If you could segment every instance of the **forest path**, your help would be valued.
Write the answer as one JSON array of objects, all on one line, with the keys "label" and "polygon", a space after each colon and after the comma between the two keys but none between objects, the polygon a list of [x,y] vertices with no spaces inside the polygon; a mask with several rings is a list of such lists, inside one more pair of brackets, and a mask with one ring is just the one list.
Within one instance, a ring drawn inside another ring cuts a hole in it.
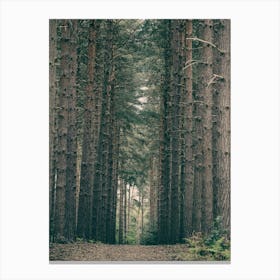
[{"label": "forest path", "polygon": [[50,261],[178,261],[182,260],[181,256],[188,250],[187,246],[183,244],[169,245],[152,245],[148,246],[142,245],[119,245],[97,244],[77,242],[78,243],[66,244],[50,244]]}]

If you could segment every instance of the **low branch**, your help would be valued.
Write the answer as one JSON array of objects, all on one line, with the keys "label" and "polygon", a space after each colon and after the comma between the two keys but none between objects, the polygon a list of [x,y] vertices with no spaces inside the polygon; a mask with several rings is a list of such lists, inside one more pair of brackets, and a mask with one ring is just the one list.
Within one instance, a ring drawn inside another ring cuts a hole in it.
[{"label": "low branch", "polygon": [[213,74],[213,76],[209,82],[208,82],[207,86],[208,88],[211,84],[215,83],[216,78],[217,80],[220,79],[224,79],[224,77],[216,74]]},{"label": "low branch", "polygon": [[220,49],[214,44],[212,42],[206,41],[196,37],[192,37],[194,38],[186,38],[186,40],[190,40],[197,41],[207,44],[208,44],[213,47],[217,49],[219,52],[224,53],[226,52]]},{"label": "low branch", "polygon": [[196,60],[190,60],[185,63],[185,67],[183,67],[183,71],[184,70],[191,66],[195,64],[201,63],[202,64],[207,64],[207,63],[202,61]]}]

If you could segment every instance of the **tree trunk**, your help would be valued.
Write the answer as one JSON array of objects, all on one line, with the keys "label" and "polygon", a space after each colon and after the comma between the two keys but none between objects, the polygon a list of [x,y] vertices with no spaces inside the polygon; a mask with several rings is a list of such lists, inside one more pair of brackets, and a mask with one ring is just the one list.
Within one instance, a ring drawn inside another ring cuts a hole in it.
[{"label": "tree trunk", "polygon": [[180,203],[180,208],[179,215],[180,221],[179,240],[182,242],[186,235],[186,203],[185,199],[186,191],[186,184],[187,180],[186,175],[186,115],[187,107],[186,103],[187,99],[186,92],[186,76],[184,70],[186,59],[186,42],[185,38],[186,34],[186,20],[180,20],[180,27],[179,31],[180,31],[179,35],[180,39],[180,68],[181,74],[180,72],[181,78],[180,85],[180,107],[179,109],[180,113],[179,117],[180,137],[180,193],[179,199]]},{"label": "tree trunk", "polygon": [[59,85],[59,98],[58,121],[58,133],[57,156],[57,173],[56,196],[55,210],[54,229],[54,237],[55,241],[65,240],[64,234],[65,218],[65,196],[66,184],[67,162],[67,144],[68,122],[68,99],[70,83],[69,58],[69,52],[70,30],[69,21],[65,20],[61,20],[58,27],[60,28],[61,32],[60,48],[61,50],[61,77]]},{"label": "tree trunk", "polygon": [[102,30],[101,20],[95,20],[95,26],[98,31],[96,34],[96,47],[95,80],[94,89],[96,93],[94,101],[95,105],[94,110],[94,120],[93,124],[94,138],[94,148],[95,160],[93,168],[94,168],[93,184],[92,205],[92,225],[91,238],[94,240],[98,240],[100,219],[101,193],[101,188],[103,175],[102,170],[103,162],[103,158],[102,154],[104,150],[103,141],[103,124],[105,112],[105,105],[103,93],[104,93],[103,86],[104,88],[104,50],[106,42],[103,37]]},{"label": "tree trunk", "polygon": [[[203,78],[203,86],[202,93],[204,97],[204,109],[202,123],[203,121],[203,143],[204,165],[204,180],[202,192],[202,232],[209,233],[211,229],[213,221],[213,193],[212,182],[213,184],[212,175],[212,93],[213,95],[212,87],[213,73],[212,69],[213,63],[213,47],[208,44],[203,46],[203,53],[202,60],[207,64],[202,68],[201,75]],[[204,25],[202,36],[203,40],[209,42],[213,42],[213,24],[212,20],[205,20]]]},{"label": "tree trunk", "polygon": [[[185,74],[186,78],[185,81],[186,101],[185,124],[186,133],[185,134],[185,152],[186,156],[185,173],[186,178],[185,199],[185,210],[186,214],[185,229],[185,235],[190,236],[193,230],[192,225],[193,196],[194,180],[194,170],[193,147],[193,90],[192,81],[193,77],[192,72],[192,67],[190,64],[192,60],[192,40],[185,40],[186,51],[185,58]],[[192,38],[192,21],[188,20],[186,23],[186,38]]]},{"label": "tree trunk", "polygon": [[149,199],[150,207],[150,228],[153,232],[155,230],[156,220],[157,201],[156,196],[157,191],[156,188],[156,160],[153,155],[150,159],[150,195]]},{"label": "tree trunk", "polygon": [[124,186],[124,215],[123,213],[124,221],[124,226],[123,224],[124,232],[124,243],[128,242],[127,241],[127,185],[125,182],[123,188]]},{"label": "tree trunk", "polygon": [[112,224],[111,237],[110,243],[116,244],[116,217],[117,197],[118,183],[118,179],[119,151],[119,144],[120,130],[118,122],[116,121],[114,125],[113,147],[113,165],[112,169],[113,169],[112,181],[113,195],[111,221]]},{"label": "tree trunk", "polygon": [[58,59],[57,56],[57,20],[49,20],[49,226],[50,234],[49,232],[50,241],[53,241],[54,219],[54,214],[56,181],[56,148],[57,136],[56,125],[57,119],[56,115],[57,99],[57,82],[56,67]]},{"label": "tree trunk", "polygon": [[68,119],[67,142],[67,164],[65,197],[66,201],[65,206],[65,237],[70,241],[74,240],[75,236],[75,232],[76,224],[75,226],[76,203],[76,191],[77,165],[77,140],[76,111],[77,113],[76,104],[76,94],[77,60],[77,20],[69,20],[70,28],[69,56],[68,64],[70,77],[69,78],[69,83],[68,106]]},{"label": "tree trunk", "polygon": [[[204,178],[204,160],[203,147],[204,119],[204,112],[205,108],[204,104],[204,100],[205,80],[202,74],[204,70],[206,57],[205,59],[204,54],[204,48],[202,44],[201,44],[198,51],[197,50],[198,59],[202,61],[197,67],[198,75],[197,88],[195,92],[194,109],[194,160],[194,182],[193,205],[193,213],[192,217],[193,227],[193,231],[197,232],[201,232],[202,206],[202,194]],[[199,37],[201,38],[203,36],[204,22],[199,20],[199,27],[197,31]]]},{"label": "tree trunk", "polygon": [[165,40],[164,51],[164,70],[163,87],[162,110],[162,137],[161,150],[160,150],[162,162],[161,163],[161,177],[159,199],[158,230],[159,228],[158,239],[159,243],[169,243],[169,234],[170,230],[169,219],[169,204],[170,172],[170,109],[171,108],[169,92],[170,92],[170,67],[171,61],[170,28],[171,20],[164,20],[164,36]]},{"label": "tree trunk", "polygon": [[218,213],[222,218],[222,224],[230,236],[230,20],[220,20],[220,30],[219,28],[220,35],[217,44],[218,48],[223,51],[220,55],[221,59],[219,76],[221,77],[217,84],[217,103],[218,111],[217,130],[218,134],[217,141],[217,172],[218,184],[217,188],[218,192]]},{"label": "tree trunk", "polygon": [[77,235],[88,240],[92,235],[92,209],[94,170],[94,164],[96,157],[94,143],[96,142],[95,131],[93,126],[95,119],[95,97],[97,94],[94,87],[95,75],[96,46],[97,27],[94,19],[90,24],[89,29],[88,52],[88,66],[87,64],[88,83],[86,93],[84,115],[83,142],[81,173],[80,190],[79,203],[79,209],[77,231]]},{"label": "tree trunk", "polygon": [[179,241],[179,205],[180,207],[179,198],[179,185],[180,181],[179,176],[180,143],[180,129],[179,125],[180,109],[181,80],[180,57],[180,20],[174,20],[172,26],[172,48],[173,52],[172,56],[172,71],[173,69],[172,77],[171,102],[172,106],[171,123],[171,186],[171,202],[170,225],[170,242],[175,243]]},{"label": "tree trunk", "polygon": [[111,21],[108,26],[109,38],[111,42],[110,57],[111,64],[110,62],[109,79],[109,86],[108,91],[110,91],[110,108],[109,113],[108,136],[109,141],[108,146],[108,169],[107,173],[108,181],[107,185],[108,193],[106,211],[106,223],[107,221],[106,230],[106,243],[112,243],[112,235],[115,231],[114,225],[111,219],[113,215],[114,208],[113,207],[113,203],[115,194],[113,182],[113,175],[114,161],[117,161],[118,154],[114,154],[114,140],[115,136],[114,133],[117,133],[117,122],[115,114],[116,110],[115,105],[115,96],[114,92],[115,82],[115,71],[114,52],[115,52],[113,31],[114,27],[114,23]]},{"label": "tree trunk", "polygon": [[144,233],[144,190],[142,190],[141,199],[141,236],[143,239]]},{"label": "tree trunk", "polygon": [[123,207],[124,209],[123,200],[124,196],[123,181],[124,180],[120,179],[120,183],[119,185],[120,189],[119,204],[119,244],[123,244]]},{"label": "tree trunk", "polygon": [[127,233],[129,233],[130,225],[130,216],[131,200],[131,186],[129,183],[128,192],[128,197],[127,212],[127,230],[126,228]]}]

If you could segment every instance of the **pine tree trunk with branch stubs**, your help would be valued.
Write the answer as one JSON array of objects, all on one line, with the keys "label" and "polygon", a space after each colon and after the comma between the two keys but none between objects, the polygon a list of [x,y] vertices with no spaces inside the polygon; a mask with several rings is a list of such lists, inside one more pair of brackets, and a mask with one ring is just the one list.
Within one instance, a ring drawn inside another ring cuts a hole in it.
[{"label": "pine tree trunk with branch stubs", "polygon": [[120,184],[119,201],[119,234],[118,238],[119,240],[119,244],[123,244],[124,240],[124,206],[124,181],[122,180],[120,180]]},{"label": "pine tree trunk with branch stubs", "polygon": [[[193,79],[192,66],[188,66],[190,67],[184,69],[186,78],[185,79],[186,108],[185,119],[185,127],[186,131],[185,136],[185,153],[186,157],[185,170],[186,181],[185,194],[185,211],[186,215],[185,228],[186,226],[185,232],[186,236],[190,236],[193,230],[192,223],[193,199],[194,181],[194,177],[193,140]],[[193,29],[191,20],[186,21],[186,26],[185,53],[185,68],[192,60],[192,41],[186,39],[192,37]]]},{"label": "pine tree trunk with branch stubs", "polygon": [[172,26],[172,37],[171,46],[173,51],[172,54],[172,76],[171,89],[171,104],[172,108],[171,119],[171,171],[170,175],[171,179],[171,202],[170,225],[170,242],[175,243],[179,241],[179,208],[180,204],[179,199],[179,188],[180,176],[179,172],[180,146],[180,107],[181,87],[180,50],[180,20],[174,20]]},{"label": "pine tree trunk with branch stubs", "polygon": [[76,225],[75,221],[76,211],[76,196],[77,164],[77,127],[76,123],[77,119],[77,114],[76,103],[77,97],[76,93],[77,73],[77,20],[69,21],[70,26],[69,57],[69,72],[70,76],[69,81],[69,92],[67,100],[68,102],[68,120],[67,143],[67,165],[65,197],[66,201],[65,206],[65,235],[66,239],[71,241],[75,239],[76,231]]},{"label": "pine tree trunk with branch stubs", "polygon": [[218,110],[217,129],[218,136],[217,139],[217,172],[218,184],[217,188],[218,194],[218,215],[222,217],[222,225],[228,232],[230,235],[230,20],[220,20],[220,35],[217,44],[222,53],[220,53],[220,57],[221,61],[218,75],[221,77],[216,83],[217,91],[217,106]]},{"label": "pine tree trunk with branch stubs", "polygon": [[69,58],[70,60],[69,48],[70,34],[69,21],[65,20],[61,20],[58,24],[58,28],[60,29],[61,33],[60,45],[61,51],[61,61],[60,65],[61,69],[61,77],[59,85],[59,97],[58,120],[58,127],[57,160],[57,173],[56,194],[55,207],[54,230],[54,240],[59,241],[65,239],[64,233],[65,221],[65,197],[66,185],[67,163],[67,144],[68,122],[68,99],[70,83],[70,79]]},{"label": "pine tree trunk with branch stubs", "polygon": [[[209,233],[211,229],[213,222],[213,190],[212,183],[213,185],[212,174],[212,98],[213,93],[211,81],[213,77],[213,47],[210,45],[203,45],[203,55],[202,60],[205,60],[205,64],[202,68],[201,75],[203,78],[203,84],[204,88],[202,93],[204,97],[203,127],[203,141],[204,167],[204,177],[202,189],[202,221],[201,221],[203,233]],[[205,41],[212,42],[213,40],[213,24],[212,20],[205,20],[202,35]]]},{"label": "pine tree trunk with branch stubs", "polygon": [[210,233],[216,219],[220,217],[222,228],[227,230],[230,238],[230,20],[122,20],[50,20],[49,25],[49,88],[50,92],[49,131],[49,198],[50,242],[71,242],[78,238],[88,241],[92,240],[110,244],[143,243],[176,244],[199,232],[205,237]]},{"label": "pine tree trunk with branch stubs", "polygon": [[158,227],[159,231],[158,236],[159,243],[169,243],[169,234],[170,230],[169,223],[169,210],[170,200],[169,196],[170,180],[170,107],[171,107],[169,94],[170,90],[170,75],[171,53],[171,33],[170,29],[171,21],[169,20],[164,20],[164,27],[165,31],[164,38],[165,45],[164,48],[164,71],[163,86],[162,109],[162,137],[161,152],[162,156],[161,169],[161,177],[159,199]]},{"label": "pine tree trunk with branch stubs", "polygon": [[78,236],[86,239],[90,239],[92,235],[92,204],[94,172],[94,164],[96,156],[94,146],[96,135],[94,129],[95,113],[96,113],[94,109],[96,105],[95,102],[97,94],[94,87],[95,75],[96,46],[96,40],[98,29],[95,21],[92,21],[89,26],[88,57],[88,84],[86,94],[84,117],[82,160],[81,169],[81,176],[79,202],[79,206],[77,230]]},{"label": "pine tree trunk with branch stubs", "polygon": [[186,122],[185,118],[186,110],[186,78],[184,70],[184,66],[186,59],[186,54],[185,35],[186,24],[185,20],[180,20],[179,38],[180,40],[180,64],[179,68],[181,73],[180,72],[181,77],[180,86],[179,122],[180,148],[180,164],[179,168],[180,172],[180,182],[179,197],[180,207],[179,216],[180,222],[179,237],[179,241],[181,241],[185,238],[186,234],[186,209],[185,205],[186,183],[186,173],[185,175],[186,169]]},{"label": "pine tree trunk with branch stubs", "polygon": [[156,222],[157,208],[157,198],[156,193],[157,195],[157,190],[156,179],[157,181],[156,167],[157,161],[155,157],[153,155],[150,160],[150,191],[149,198],[150,207],[149,212],[150,210],[150,227],[153,232],[155,229]]},{"label": "pine tree trunk with branch stubs", "polygon": [[57,115],[56,113],[57,111],[56,107],[58,106],[57,101],[58,103],[57,82],[58,77],[56,76],[57,68],[58,57],[57,50],[57,20],[49,20],[49,76],[49,139],[49,210],[50,208],[49,227],[50,232],[49,234],[50,240],[53,240],[54,221],[54,217],[56,189],[56,165],[57,161],[56,157],[57,141],[57,133],[56,129]]},{"label": "pine tree trunk with branch stubs", "polygon": [[[204,92],[206,85],[204,77],[202,74],[205,69],[204,69],[207,58],[204,53],[204,47],[201,45],[197,52],[198,57],[202,60],[197,66],[198,77],[197,80],[197,88],[195,92],[193,104],[194,104],[194,140],[194,181],[193,204],[193,212],[192,217],[193,227],[193,231],[198,232],[202,231],[201,223],[202,219],[202,193],[203,189],[205,164],[204,163],[204,142],[203,138],[204,134],[204,127],[205,99]],[[204,22],[201,20],[197,29],[198,37],[203,37]]]},{"label": "pine tree trunk with branch stubs", "polygon": [[112,225],[111,223],[110,243],[116,243],[116,233],[117,205],[117,198],[118,182],[119,158],[120,134],[120,130],[119,125],[117,121],[114,122],[113,143],[113,150],[112,155],[113,159],[112,172],[112,202],[111,221]]}]

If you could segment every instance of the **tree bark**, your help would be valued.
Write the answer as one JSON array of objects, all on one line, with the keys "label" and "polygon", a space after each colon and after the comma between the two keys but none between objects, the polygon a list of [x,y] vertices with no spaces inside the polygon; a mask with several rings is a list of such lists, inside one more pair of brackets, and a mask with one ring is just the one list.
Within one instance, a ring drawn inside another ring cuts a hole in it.
[{"label": "tree bark", "polygon": [[123,212],[124,206],[123,208],[124,200],[124,191],[123,184],[124,184],[122,179],[120,179],[120,185],[119,183],[120,188],[119,205],[119,244],[123,244]]},{"label": "tree bark", "polygon": [[[213,193],[212,182],[213,184],[212,175],[212,98],[213,91],[212,88],[213,70],[212,72],[213,62],[213,47],[210,45],[204,45],[203,49],[203,53],[202,60],[206,63],[202,69],[201,74],[203,78],[203,91],[202,93],[204,97],[203,127],[203,137],[204,171],[204,179],[202,193],[202,233],[209,233],[211,229],[213,221]],[[205,20],[204,25],[202,36],[203,39],[208,42],[213,42],[213,24],[212,20]]]},{"label": "tree bark", "polygon": [[186,203],[185,199],[186,191],[186,179],[187,181],[186,174],[186,115],[187,107],[186,100],[187,102],[186,89],[186,75],[184,69],[186,58],[186,42],[185,38],[186,34],[186,20],[180,20],[180,27],[179,31],[180,43],[180,66],[179,66],[181,78],[180,85],[181,83],[180,90],[180,109],[179,107],[180,113],[179,117],[180,137],[180,168],[179,166],[180,174],[180,190],[179,195],[180,208],[179,215],[180,221],[179,240],[182,241],[186,235]]},{"label": "tree bark", "polygon": [[78,236],[86,239],[90,239],[92,235],[92,209],[93,191],[94,169],[94,164],[96,157],[94,144],[96,141],[95,127],[94,126],[96,110],[95,109],[96,104],[95,103],[96,100],[95,95],[97,95],[94,85],[95,77],[96,49],[97,26],[94,19],[90,24],[89,29],[88,52],[87,76],[88,82],[86,93],[84,115],[83,142],[82,157],[81,174],[78,218],[77,233]]},{"label": "tree bark", "polygon": [[58,27],[60,28],[61,32],[60,46],[61,50],[61,78],[59,82],[59,98],[58,121],[58,134],[57,157],[57,173],[56,196],[55,208],[54,231],[54,241],[60,241],[65,239],[64,233],[65,221],[65,196],[66,184],[67,162],[67,144],[68,122],[68,100],[70,81],[69,56],[69,52],[70,30],[69,21],[65,20],[61,20]]},{"label": "tree bark", "polygon": [[68,63],[69,67],[69,86],[67,99],[68,105],[68,118],[67,141],[67,164],[65,196],[65,226],[64,230],[66,239],[71,241],[75,239],[76,223],[75,225],[76,205],[76,196],[77,160],[77,131],[76,118],[77,114],[76,103],[77,95],[76,97],[77,59],[77,20],[70,20],[69,23],[70,32],[69,51],[69,59]]},{"label": "tree bark", "polygon": [[124,183],[124,209],[124,213],[123,215],[124,219],[124,223],[123,227],[124,231],[124,243],[128,242],[127,241],[127,185],[128,184]]},{"label": "tree bark", "polygon": [[149,181],[150,185],[150,193],[149,197],[150,211],[150,228],[153,232],[155,230],[156,220],[157,201],[156,196],[157,191],[156,182],[156,160],[154,156],[153,155],[150,159],[150,177]]},{"label": "tree bark", "polygon": [[[204,179],[204,160],[203,147],[204,119],[204,96],[205,82],[204,78],[202,74],[204,70],[205,65],[204,65],[206,58],[203,52],[203,48],[202,44],[197,52],[198,58],[202,61],[197,67],[198,75],[197,86],[197,90],[195,91],[194,110],[194,182],[193,205],[193,213],[192,217],[193,227],[193,231],[197,232],[201,232],[202,206],[202,194]],[[203,37],[204,22],[199,20],[199,26],[197,32],[199,37]]]},{"label": "tree bark", "polygon": [[[194,180],[194,170],[193,147],[193,84],[193,79],[192,66],[187,67],[189,68],[185,68],[185,73],[186,78],[185,81],[186,101],[185,124],[186,131],[185,136],[185,152],[186,156],[185,173],[186,178],[185,201],[185,210],[186,214],[185,219],[186,219],[185,223],[185,235],[190,236],[193,230],[192,225],[193,196]],[[185,67],[187,66],[187,63],[192,61],[192,40],[185,40],[186,52],[185,62]],[[188,20],[186,23],[186,38],[191,38],[193,33],[192,29],[192,21]]]},{"label": "tree bark", "polygon": [[120,139],[119,141],[120,135],[120,130],[118,122],[116,121],[114,125],[113,147],[113,162],[112,173],[113,171],[112,180],[113,195],[112,202],[112,211],[111,215],[112,215],[111,219],[112,225],[111,234],[111,238],[110,243],[116,244],[116,216],[117,200],[118,180],[118,172],[119,166],[118,168],[119,162],[119,145]]},{"label": "tree bark", "polygon": [[56,183],[56,155],[57,129],[56,125],[57,119],[56,113],[57,101],[57,82],[56,67],[58,59],[57,54],[57,20],[49,20],[49,226],[50,234],[49,232],[50,241],[53,241],[54,221],[54,214]]},{"label": "tree bark", "polygon": [[180,146],[180,107],[181,85],[180,53],[180,20],[173,20],[172,29],[172,62],[172,75],[171,102],[172,106],[171,121],[171,171],[170,175],[171,179],[171,202],[170,225],[170,242],[175,243],[179,241],[179,210],[180,204],[179,195],[180,173],[179,174]]},{"label": "tree bark", "polygon": [[217,103],[218,111],[217,130],[218,134],[217,141],[217,170],[218,184],[217,188],[218,192],[218,213],[222,218],[222,224],[230,236],[230,20],[220,20],[220,35],[217,44],[219,48],[224,52],[220,54],[221,58],[221,63],[218,75],[222,77],[217,84]]},{"label": "tree bark", "polygon": [[170,224],[169,223],[169,206],[170,202],[169,199],[170,177],[170,107],[171,107],[169,94],[170,90],[170,69],[171,59],[170,30],[171,20],[164,20],[164,68],[163,87],[162,110],[162,137],[161,150],[160,150],[162,162],[161,163],[161,177],[159,199],[158,230],[159,228],[158,239],[159,243],[168,243],[169,241]]}]

